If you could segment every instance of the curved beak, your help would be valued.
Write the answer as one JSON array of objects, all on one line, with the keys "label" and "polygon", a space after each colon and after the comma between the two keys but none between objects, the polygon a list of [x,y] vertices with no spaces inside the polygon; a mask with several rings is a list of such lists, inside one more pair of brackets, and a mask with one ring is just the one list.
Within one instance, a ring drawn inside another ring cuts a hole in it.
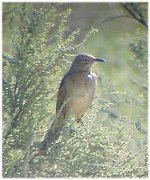
[{"label": "curved beak", "polygon": [[106,60],[101,58],[96,58],[94,59],[93,60],[93,61],[98,62],[106,62]]}]

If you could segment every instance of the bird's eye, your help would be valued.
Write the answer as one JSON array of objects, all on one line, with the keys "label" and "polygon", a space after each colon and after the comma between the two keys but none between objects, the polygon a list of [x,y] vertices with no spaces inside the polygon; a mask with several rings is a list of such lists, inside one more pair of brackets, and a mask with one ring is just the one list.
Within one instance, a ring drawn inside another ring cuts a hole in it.
[{"label": "bird's eye", "polygon": [[84,59],[84,63],[87,64],[88,64],[89,60],[88,62],[88,59]]}]

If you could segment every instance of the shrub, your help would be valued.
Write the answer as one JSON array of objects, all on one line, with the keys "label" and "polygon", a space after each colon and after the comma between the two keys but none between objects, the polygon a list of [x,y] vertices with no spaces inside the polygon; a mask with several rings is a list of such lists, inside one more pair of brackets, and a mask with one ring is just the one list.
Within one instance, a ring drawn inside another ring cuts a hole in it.
[{"label": "shrub", "polygon": [[[28,163],[32,157],[33,145],[36,141],[40,143],[47,129],[50,125],[55,115],[55,103],[57,94],[56,90],[59,84],[58,81],[62,76],[64,69],[68,67],[71,62],[69,62],[69,58],[73,56],[77,50],[84,42],[76,43],[76,39],[79,35],[79,29],[74,30],[70,30],[67,24],[68,15],[71,13],[71,9],[67,9],[66,11],[58,13],[56,8],[58,4],[48,4],[47,8],[33,8],[30,4],[22,3],[18,6],[18,10],[14,11],[8,15],[9,21],[9,32],[10,50],[11,56],[5,54],[5,58],[10,61],[4,61],[3,72],[3,118],[4,122],[3,129],[3,141],[4,145],[3,148],[4,156],[3,154],[4,176],[7,177],[23,177],[27,176],[29,167]],[[85,41],[91,33],[95,31],[93,28],[87,35],[84,40]]]},{"label": "shrub", "polygon": [[[58,86],[64,70],[68,68],[71,62],[68,60],[75,55],[78,48],[84,44],[91,33],[96,31],[92,28],[81,43],[75,40],[80,34],[80,29],[70,30],[67,23],[67,19],[71,11],[70,9],[60,12],[56,11],[59,4],[50,4],[45,8],[34,8],[29,4],[25,3],[21,3],[16,7],[19,8],[8,15],[9,21],[9,30],[10,52],[11,56],[4,55],[5,59],[3,67],[3,165],[3,176],[6,177],[148,177],[147,152],[147,129],[143,128],[142,119],[147,125],[147,119],[144,118],[147,111],[147,65],[146,38],[142,36],[130,44],[130,48],[135,55],[135,59],[131,61],[132,65],[137,68],[138,73],[144,73],[142,81],[134,76],[131,85],[137,89],[140,88],[141,98],[133,96],[134,92],[120,93],[111,81],[102,75],[98,77],[98,83],[101,87],[101,92],[97,93],[97,97],[92,108],[83,118],[83,124],[68,121],[63,133],[55,144],[50,147],[46,155],[35,156],[36,150],[36,145],[43,140],[44,135],[55,117],[55,112],[54,112]],[[134,106],[142,106],[140,116],[135,114],[123,116],[119,108],[121,103],[127,103],[126,108],[131,102]]]}]

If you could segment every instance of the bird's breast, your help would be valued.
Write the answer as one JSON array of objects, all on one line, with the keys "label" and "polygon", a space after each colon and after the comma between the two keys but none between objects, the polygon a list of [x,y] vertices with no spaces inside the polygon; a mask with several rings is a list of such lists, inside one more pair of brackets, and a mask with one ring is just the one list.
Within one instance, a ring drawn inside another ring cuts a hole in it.
[{"label": "bird's breast", "polygon": [[95,88],[96,84],[95,85],[96,77],[93,73],[91,74],[77,73],[70,76],[70,78],[66,80],[67,88],[67,95],[66,99],[68,99],[68,104],[67,102],[66,107],[69,112],[69,114],[80,115],[84,114],[87,108],[92,104],[95,92]]}]

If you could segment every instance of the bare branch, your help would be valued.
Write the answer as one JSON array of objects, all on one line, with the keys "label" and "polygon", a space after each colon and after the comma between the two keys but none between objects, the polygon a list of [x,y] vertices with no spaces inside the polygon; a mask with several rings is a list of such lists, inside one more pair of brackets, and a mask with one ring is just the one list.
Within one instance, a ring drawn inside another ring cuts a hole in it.
[{"label": "bare branch", "polygon": [[12,63],[16,63],[16,59],[9,55],[5,53],[3,53],[3,58],[7,60]]},{"label": "bare branch", "polygon": [[[131,16],[132,17],[136,20],[138,21],[146,27],[148,28],[148,25],[143,16],[143,15],[140,10],[137,6],[134,5],[136,4],[130,3],[128,4],[131,8],[128,7],[126,3],[121,3],[121,4],[124,8]],[[131,9],[132,7],[133,9],[134,10]]]},{"label": "bare branch", "polygon": [[114,20],[120,18],[131,18],[131,16],[125,15],[114,15],[116,16],[111,16],[103,20],[99,23],[93,25],[85,29],[81,30],[81,32],[91,29],[93,26],[95,28],[103,24],[104,23]]}]

